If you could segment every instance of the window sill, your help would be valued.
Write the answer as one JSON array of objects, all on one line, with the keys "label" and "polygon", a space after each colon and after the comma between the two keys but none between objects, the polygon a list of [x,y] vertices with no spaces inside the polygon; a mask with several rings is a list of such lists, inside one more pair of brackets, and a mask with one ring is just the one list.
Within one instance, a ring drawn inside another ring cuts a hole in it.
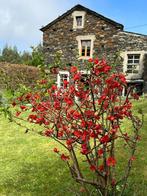
[{"label": "window sill", "polygon": [[79,60],[88,60],[92,57],[88,56],[82,56],[77,59]]}]

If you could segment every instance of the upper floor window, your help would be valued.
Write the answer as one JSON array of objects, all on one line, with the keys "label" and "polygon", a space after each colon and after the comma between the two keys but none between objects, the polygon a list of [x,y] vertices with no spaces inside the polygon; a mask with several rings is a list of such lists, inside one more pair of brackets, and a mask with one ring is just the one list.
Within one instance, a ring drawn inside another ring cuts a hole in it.
[{"label": "upper floor window", "polygon": [[82,16],[76,16],[76,21],[77,27],[81,27],[82,25]]},{"label": "upper floor window", "polygon": [[75,11],[72,13],[73,21],[73,29],[79,29],[84,28],[85,14],[85,12],[83,11]]},{"label": "upper floor window", "polygon": [[125,71],[129,74],[131,73],[134,74],[132,73],[137,74],[139,71],[140,58],[140,54],[127,54],[127,71]]}]

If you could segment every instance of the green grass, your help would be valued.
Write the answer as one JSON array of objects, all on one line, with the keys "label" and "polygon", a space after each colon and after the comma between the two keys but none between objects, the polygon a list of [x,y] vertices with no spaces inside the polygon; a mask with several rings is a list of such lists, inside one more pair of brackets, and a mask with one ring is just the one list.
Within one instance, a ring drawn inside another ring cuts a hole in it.
[{"label": "green grass", "polygon": [[[0,116],[0,196],[26,196],[70,196],[74,196],[73,189],[74,182],[70,177],[68,169],[63,161],[62,161],[54,154],[52,150],[55,146],[60,148],[58,144],[53,141],[46,138],[38,135],[34,133],[29,133],[25,134],[23,129],[13,123],[8,122],[7,120]],[[136,110],[141,107],[144,111],[145,119],[144,125],[141,131],[141,135],[142,139],[139,143],[138,148],[136,152],[136,159],[134,162],[132,171],[129,179],[129,183],[128,188],[126,192],[126,196],[147,196],[147,100],[142,100],[133,104]],[[125,159],[124,155],[120,152],[120,157],[122,161],[122,165]]]},{"label": "green grass", "polygon": [[64,162],[59,159],[52,151],[55,145],[58,146],[57,144],[50,140],[41,136],[31,133],[25,134],[24,130],[12,123],[9,123],[6,119],[1,118],[0,125],[0,178],[0,195],[33,195],[37,196],[42,195],[72,195],[67,193],[69,193],[70,187],[73,182],[68,174],[68,170],[65,166]]}]

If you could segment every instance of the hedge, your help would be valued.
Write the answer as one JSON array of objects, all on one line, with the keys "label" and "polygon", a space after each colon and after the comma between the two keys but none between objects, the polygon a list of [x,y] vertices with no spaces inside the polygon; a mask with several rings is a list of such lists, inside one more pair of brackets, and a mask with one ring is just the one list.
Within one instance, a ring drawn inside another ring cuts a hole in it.
[{"label": "hedge", "polygon": [[0,89],[10,89],[14,90],[18,88],[20,84],[28,86],[33,85],[37,79],[38,80],[41,76],[41,72],[38,68],[26,65],[18,64],[12,64],[4,62],[0,62]]}]

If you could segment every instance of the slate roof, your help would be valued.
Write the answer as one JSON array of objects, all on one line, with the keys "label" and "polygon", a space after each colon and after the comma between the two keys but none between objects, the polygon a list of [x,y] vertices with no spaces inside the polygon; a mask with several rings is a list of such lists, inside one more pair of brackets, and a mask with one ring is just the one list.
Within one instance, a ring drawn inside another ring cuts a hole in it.
[{"label": "slate roof", "polygon": [[91,10],[79,4],[75,6],[66,12],[62,15],[57,18],[45,26],[40,29],[40,30],[44,32],[47,29],[57,22],[61,20],[66,17],[66,16],[70,14],[74,11],[76,10],[76,11],[80,10],[79,11],[83,10],[81,11],[86,11],[88,13],[92,14],[97,17],[102,19],[111,24],[123,30],[124,25],[123,27],[123,25],[112,20],[102,15],[97,13],[97,12]]}]

